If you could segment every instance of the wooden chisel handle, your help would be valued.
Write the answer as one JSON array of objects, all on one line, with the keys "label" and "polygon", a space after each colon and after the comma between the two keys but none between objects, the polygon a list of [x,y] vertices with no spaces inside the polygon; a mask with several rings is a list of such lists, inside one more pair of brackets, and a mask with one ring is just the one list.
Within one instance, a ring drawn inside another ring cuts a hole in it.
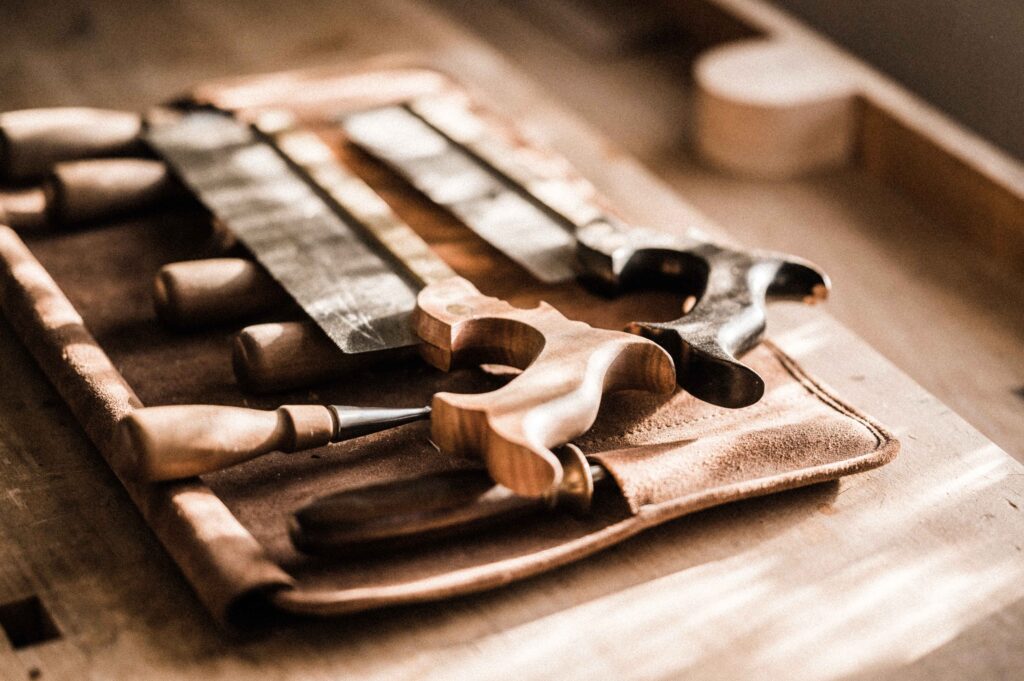
[{"label": "wooden chisel handle", "polygon": [[394,550],[466,534],[561,505],[578,512],[585,512],[588,508],[595,484],[608,478],[603,468],[588,464],[579,449],[570,444],[556,451],[566,471],[563,483],[555,494],[547,497],[523,497],[500,485],[496,485],[484,470],[446,471],[408,480],[380,484],[338,492],[315,500],[295,513],[290,528],[291,539],[299,550],[310,554],[347,555]]},{"label": "wooden chisel handle", "polygon": [[6,180],[22,181],[42,178],[55,163],[89,157],[136,154],[142,151],[140,136],[143,126],[142,117],[136,113],[92,108],[67,107],[21,110],[0,114],[0,177]]},{"label": "wooden chisel handle", "polygon": [[249,460],[272,451],[291,452],[310,449],[429,417],[429,408],[407,409],[384,409],[311,405],[290,405],[271,411],[211,405],[181,405],[140,408],[127,415],[119,424],[118,446],[129,473],[138,479],[154,481],[182,478],[211,472]]},{"label": "wooden chisel handle", "polygon": [[406,360],[415,356],[415,347],[411,346],[355,355],[344,354],[314,323],[306,321],[257,324],[246,327],[235,336],[232,353],[232,361],[236,380],[248,392],[264,394],[305,387],[340,379],[365,369]]},{"label": "wooden chisel handle", "polygon": [[291,299],[277,283],[256,263],[240,258],[212,258],[167,264],[161,268],[154,281],[154,304],[157,314],[165,323],[178,328],[193,328],[249,319],[288,304]]},{"label": "wooden chisel handle", "polygon": [[43,183],[47,196],[47,212],[51,222],[69,224],[99,220],[148,209],[170,200],[189,196],[186,191],[171,174],[169,169],[162,161],[138,158],[105,158],[58,163]]}]

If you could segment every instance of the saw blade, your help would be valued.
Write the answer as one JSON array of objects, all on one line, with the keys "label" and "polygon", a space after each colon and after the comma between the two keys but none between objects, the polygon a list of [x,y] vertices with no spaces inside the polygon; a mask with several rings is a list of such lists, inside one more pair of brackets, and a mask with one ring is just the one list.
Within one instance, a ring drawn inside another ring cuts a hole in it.
[{"label": "saw blade", "polygon": [[[325,196],[289,165],[289,161],[252,127],[224,113],[204,110],[186,113],[172,121],[152,125],[146,135],[148,141],[217,218],[241,240],[259,263],[270,273],[344,353],[358,354],[415,344],[408,318],[415,307],[417,290],[424,283],[419,276],[403,276],[362,237],[357,219],[350,221]],[[365,191],[360,194],[357,181],[344,196],[363,197],[363,208],[355,204],[349,214],[372,211],[380,222],[382,211],[379,204],[367,204]],[[352,175],[337,164],[343,181]]]},{"label": "saw blade", "polygon": [[405,106],[387,106],[344,116],[340,122],[350,140],[386,164],[432,201],[448,210],[482,238],[543,282],[555,283],[575,278],[574,259],[575,241],[571,227],[525,193],[513,182],[488,166]]}]

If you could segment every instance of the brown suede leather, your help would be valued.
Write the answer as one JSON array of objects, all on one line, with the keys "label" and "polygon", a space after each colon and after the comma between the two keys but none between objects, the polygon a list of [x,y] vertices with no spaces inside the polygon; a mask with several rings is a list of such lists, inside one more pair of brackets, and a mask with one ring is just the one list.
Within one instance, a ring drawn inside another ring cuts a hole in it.
[{"label": "brown suede leather", "polygon": [[[323,560],[298,554],[287,539],[286,522],[290,512],[317,495],[354,486],[478,464],[437,453],[427,442],[428,425],[422,423],[309,452],[271,455],[197,480],[155,486],[124,482],[152,527],[217,618],[239,617],[238,604],[266,595],[280,608],[303,613],[334,614],[403,602],[437,599],[497,586],[578,559],[665,520],[720,503],[830,479],[883,464],[895,455],[899,445],[883,428],[844,405],[771,344],[764,343],[745,358],[766,378],[766,397],[755,407],[737,411],[717,408],[680,393],[667,401],[634,392],[607,397],[596,426],[577,443],[610,470],[619,487],[600,492],[591,515],[583,520],[557,512],[509,527],[388,557]],[[407,406],[425,404],[434,391],[474,392],[494,389],[509,377],[469,370],[445,375],[415,361],[316,388],[257,399],[242,393],[234,384],[228,355],[232,328],[185,334],[162,329],[151,309],[152,276],[163,263],[219,254],[204,214],[185,204],[175,210],[137,220],[31,239],[31,254],[11,230],[0,230],[0,301],[5,312],[105,457],[118,469],[112,434],[118,418],[140,404],[219,403],[269,408],[285,403],[321,402]],[[376,164],[347,146],[336,130],[320,125],[324,138],[460,273],[485,292],[524,306],[545,298],[567,315],[604,328],[619,328],[632,319],[666,320],[677,317],[682,294],[634,292],[608,301],[573,283],[555,287],[542,285]],[[430,80],[417,71],[416,87],[453,87],[443,77]],[[303,113],[331,111],[332,102],[321,102]],[[359,103],[367,104],[366,87],[358,87]]]}]

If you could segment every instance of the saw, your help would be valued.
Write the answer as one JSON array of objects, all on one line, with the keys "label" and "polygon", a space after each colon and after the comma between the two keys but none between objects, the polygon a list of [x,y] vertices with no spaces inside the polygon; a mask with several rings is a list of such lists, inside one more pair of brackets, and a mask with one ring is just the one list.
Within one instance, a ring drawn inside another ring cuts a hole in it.
[{"label": "saw", "polygon": [[480,119],[462,96],[439,96],[353,113],[338,119],[349,139],[380,160],[434,202],[450,211],[473,231],[543,281],[561,281],[576,269],[583,279],[613,292],[621,288],[673,287],[690,297],[682,318],[667,323],[633,322],[628,331],[655,340],[674,357],[678,384],[698,398],[724,407],[744,407],[759,401],[765,384],[759,375],[736,358],[762,339],[766,326],[765,299],[793,299],[812,302],[825,298],[831,284],[823,271],[807,261],[779,253],[743,250],[712,242],[692,228],[685,237],[628,225],[600,205],[594,188],[558,158],[540,157],[534,150],[509,141]]},{"label": "saw", "polygon": [[[486,363],[518,367],[522,373],[500,389],[475,396],[441,392],[432,397],[431,438],[446,453],[482,456],[492,478],[520,495],[535,497],[549,494],[563,479],[562,465],[551,449],[588,430],[595,420],[604,393],[627,388],[670,394],[674,384],[672,359],[655,343],[623,332],[598,329],[568,319],[546,303],[527,311],[480,293],[470,282],[457,276],[357,178],[334,160],[332,152],[317,137],[274,130],[278,144],[272,144],[267,133],[219,111],[195,110],[151,122],[146,138],[220,223],[233,232],[344,354],[371,354],[414,343],[425,361],[443,370]],[[171,417],[152,420],[137,441],[161,441],[183,426]]]}]

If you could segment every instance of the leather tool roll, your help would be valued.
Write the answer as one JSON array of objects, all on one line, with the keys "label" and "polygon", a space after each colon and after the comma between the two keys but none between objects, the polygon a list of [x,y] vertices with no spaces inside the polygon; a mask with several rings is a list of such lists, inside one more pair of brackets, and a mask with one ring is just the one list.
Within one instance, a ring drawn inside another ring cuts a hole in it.
[{"label": "leather tool roll", "polygon": [[[173,484],[124,483],[153,529],[215,618],[243,625],[261,608],[327,616],[409,602],[436,600],[497,587],[583,558],[660,523],[709,506],[836,478],[882,465],[895,455],[899,445],[885,429],[813,379],[779,347],[764,342],[743,358],[765,378],[765,397],[753,407],[736,410],[715,407],[678,391],[671,399],[631,392],[606,397],[594,427],[573,442],[611,474],[614,484],[595,496],[591,514],[581,518],[562,512],[534,514],[527,520],[389,556],[328,560],[298,553],[288,538],[287,518],[312,499],[332,492],[479,465],[438,452],[428,442],[429,423],[419,423],[306,452],[268,455],[219,472]],[[152,279],[163,265],[202,257],[212,229],[204,215],[177,226],[171,239],[159,211],[127,223],[98,222],[93,227],[33,238],[30,251],[12,230],[0,227],[0,303],[5,314],[114,470],[123,472],[110,438],[121,416],[140,405],[212,404],[274,410],[278,405],[322,403],[408,407],[426,404],[433,392],[480,392],[499,388],[509,379],[499,371],[472,369],[443,373],[408,358],[352,371],[322,386],[259,397],[240,389],[230,368],[232,331],[217,327],[173,331],[159,322],[152,308]],[[259,76],[226,91],[241,108],[247,92],[268,107],[288,106],[298,92],[317,94],[303,99],[303,112],[342,160],[366,180],[459,273],[488,294],[526,307],[544,298],[568,316],[602,328],[619,329],[631,319],[672,319],[678,316],[680,296],[654,293],[601,299],[575,283],[541,285],[375,163],[351,149],[328,119],[342,110],[375,103],[365,83],[381,83],[383,101],[406,89],[411,94],[458,89],[450,80],[423,69],[396,69],[377,73],[358,88],[318,89],[313,76],[295,77],[293,92],[279,75],[272,90],[261,90]],[[808,500],[782,496],[777,504],[798,513]],[[217,86],[204,88],[204,97],[216,100]],[[345,82],[340,73],[331,73],[332,83]]]}]

